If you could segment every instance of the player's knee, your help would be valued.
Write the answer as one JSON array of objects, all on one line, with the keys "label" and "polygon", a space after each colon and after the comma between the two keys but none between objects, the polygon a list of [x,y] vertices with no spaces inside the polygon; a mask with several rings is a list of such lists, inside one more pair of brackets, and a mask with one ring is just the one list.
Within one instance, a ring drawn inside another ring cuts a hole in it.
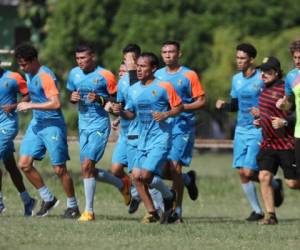
[{"label": "player's knee", "polygon": [[123,177],[124,175],[123,167],[122,166],[113,164],[111,169],[111,173],[115,176],[119,177]]},{"label": "player's knee", "polygon": [[286,182],[287,186],[291,189],[299,189],[300,188],[300,184],[298,180],[286,180]]},{"label": "player's knee", "polygon": [[262,183],[270,183],[272,178],[272,174],[270,172],[266,171],[260,171],[259,176],[259,181]]},{"label": "player's knee", "polygon": [[81,166],[83,176],[90,175],[94,173],[95,172],[95,168],[93,166],[91,161],[89,160],[87,160],[83,162]]},{"label": "player's knee", "polygon": [[58,177],[62,177],[63,175],[67,174],[67,170],[66,167],[56,166],[58,167],[54,167],[54,171],[55,173]]},{"label": "player's knee", "polygon": [[27,160],[23,160],[21,158],[18,164],[19,169],[20,168],[22,172],[29,172],[32,168],[32,162]]}]

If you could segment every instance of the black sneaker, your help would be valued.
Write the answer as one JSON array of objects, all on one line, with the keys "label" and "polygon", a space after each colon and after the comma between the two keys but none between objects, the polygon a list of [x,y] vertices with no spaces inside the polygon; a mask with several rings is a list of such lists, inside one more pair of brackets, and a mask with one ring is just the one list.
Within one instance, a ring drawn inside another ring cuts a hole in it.
[{"label": "black sneaker", "polygon": [[250,222],[253,221],[258,221],[264,218],[264,215],[262,214],[257,213],[254,211],[253,210],[248,218],[245,219]]},{"label": "black sneaker", "polygon": [[80,213],[78,206],[74,207],[70,208],[70,207],[65,210],[63,217],[67,219],[74,219],[79,218],[81,214]]},{"label": "black sneaker", "polygon": [[163,199],[164,203],[164,212],[162,216],[161,215],[160,223],[167,223],[168,219],[171,214],[173,210],[173,204],[176,199],[176,193],[175,191],[171,189],[172,197],[168,199]]},{"label": "black sneaker", "polygon": [[133,198],[132,199],[129,206],[128,211],[129,214],[131,214],[135,213],[138,209],[141,201]]},{"label": "black sneaker", "polygon": [[278,184],[278,188],[274,189],[274,203],[275,207],[280,207],[284,200],[284,195],[282,181],[281,179],[275,179],[275,180]]},{"label": "black sneaker", "polygon": [[194,170],[190,170],[192,171],[187,172],[187,174],[190,178],[190,184],[186,186],[188,191],[189,196],[191,200],[196,200],[198,197],[198,189],[196,183],[196,172]]},{"label": "black sneaker", "polygon": [[175,211],[168,217],[167,222],[169,223],[173,223],[178,224],[183,223],[182,217],[180,217]]},{"label": "black sneaker", "polygon": [[40,209],[36,214],[37,217],[43,217],[47,215],[48,215],[48,213],[51,209],[55,207],[59,204],[59,199],[58,201],[56,197],[53,197],[55,198],[51,201],[49,202],[42,201],[41,207]]},{"label": "black sneaker", "polygon": [[33,215],[33,211],[35,207],[37,202],[36,199],[32,198],[30,198],[29,202],[24,205],[24,215],[25,217],[29,217]]}]

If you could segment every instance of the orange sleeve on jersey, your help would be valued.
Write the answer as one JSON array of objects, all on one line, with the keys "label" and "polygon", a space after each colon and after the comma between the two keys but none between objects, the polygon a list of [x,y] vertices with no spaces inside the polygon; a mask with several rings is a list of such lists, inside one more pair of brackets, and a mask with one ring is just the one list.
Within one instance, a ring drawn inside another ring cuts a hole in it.
[{"label": "orange sleeve on jersey", "polygon": [[27,95],[28,94],[28,90],[25,79],[18,73],[14,72],[11,72],[9,75],[10,78],[12,78],[16,80],[19,87],[20,94],[21,92],[23,95]]},{"label": "orange sleeve on jersey", "polygon": [[109,95],[110,93],[111,95],[116,93],[117,91],[117,81],[115,77],[112,72],[111,72],[107,70],[101,70],[99,73],[104,77],[107,83]]},{"label": "orange sleeve on jersey", "polygon": [[172,108],[177,106],[181,104],[182,103],[181,99],[177,94],[174,88],[171,83],[167,82],[160,82],[159,85],[165,89],[166,89],[169,99],[169,103],[171,107]]},{"label": "orange sleeve on jersey", "polygon": [[45,96],[49,99],[51,97],[59,95],[59,92],[56,85],[54,80],[53,79],[49,74],[45,73],[40,73],[39,76],[41,80],[42,86],[44,90]]},{"label": "orange sleeve on jersey", "polygon": [[192,96],[192,98],[194,98],[205,95],[205,93],[204,89],[196,72],[192,71],[186,71],[184,75],[190,80]]}]

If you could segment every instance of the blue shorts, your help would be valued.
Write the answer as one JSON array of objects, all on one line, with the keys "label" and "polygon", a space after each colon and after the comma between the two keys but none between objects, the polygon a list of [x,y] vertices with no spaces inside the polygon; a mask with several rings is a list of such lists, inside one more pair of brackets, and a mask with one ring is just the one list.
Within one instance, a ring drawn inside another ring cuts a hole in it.
[{"label": "blue shorts", "polygon": [[256,157],[258,153],[260,150],[260,143],[262,138],[261,133],[253,134],[248,134],[237,132],[235,132],[234,142],[233,157],[233,168],[245,168],[250,169],[254,171],[258,171],[259,169],[257,164]]},{"label": "blue shorts", "polygon": [[29,156],[37,160],[42,160],[44,157],[47,149],[52,166],[63,165],[69,158],[67,139],[66,127],[64,123],[56,122],[48,122],[46,121],[42,124],[37,124],[35,120],[32,120],[29,125],[20,146],[20,156]]},{"label": "blue shorts", "polygon": [[149,150],[137,150],[136,155],[136,157],[134,157],[134,168],[144,169],[154,174],[161,175],[162,169],[163,166],[167,159],[168,152],[168,148],[166,147],[158,147],[156,146]]},{"label": "blue shorts", "polygon": [[6,157],[4,156],[9,153],[13,153],[15,150],[13,141],[16,136],[18,132],[18,130],[13,128],[8,129],[2,128],[0,130],[0,160],[1,160]]},{"label": "blue shorts", "polygon": [[110,128],[108,127],[104,129],[92,130],[86,130],[84,129],[80,130],[79,134],[80,152],[80,160],[82,163],[84,159],[88,159],[97,162],[101,159],[104,153],[110,132]]},{"label": "blue shorts", "polygon": [[135,158],[137,154],[138,138],[134,139],[128,139],[127,142],[127,151],[126,149],[128,164],[128,172],[131,173],[132,171],[135,159]]},{"label": "blue shorts", "polygon": [[171,148],[168,155],[168,160],[176,161],[181,163],[184,166],[189,166],[191,162],[192,158],[193,146],[194,148],[195,135],[193,132],[189,132],[189,133],[173,135],[171,141]]},{"label": "blue shorts", "polygon": [[115,146],[114,151],[112,157],[112,163],[115,164],[121,164],[126,166],[128,165],[127,156],[127,137],[124,135],[122,135],[120,134],[117,142]]}]

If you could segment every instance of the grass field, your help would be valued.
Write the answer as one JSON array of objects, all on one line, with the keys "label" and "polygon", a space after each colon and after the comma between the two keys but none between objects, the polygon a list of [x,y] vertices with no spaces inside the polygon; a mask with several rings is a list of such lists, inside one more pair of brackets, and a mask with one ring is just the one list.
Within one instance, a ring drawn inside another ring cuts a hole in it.
[{"label": "grass field", "polygon": [[[4,176],[3,183],[4,200],[7,209],[0,219],[0,250],[17,249],[29,250],[38,249],[46,250],[51,249],[152,249],[286,249],[299,249],[300,241],[300,192],[287,190],[284,204],[278,210],[279,226],[262,226],[255,223],[248,223],[243,219],[251,213],[248,204],[244,197],[235,171],[230,168],[231,162],[231,153],[195,153],[192,168],[197,171],[199,178],[200,198],[193,203],[185,194],[184,205],[184,223],[179,225],[144,225],[139,222],[144,213],[143,205],[135,215],[129,215],[118,191],[104,183],[97,183],[97,187],[95,203],[96,221],[89,223],[81,223],[71,220],[63,220],[61,216],[65,208],[66,200],[59,181],[52,172],[47,159],[37,165],[45,178],[46,183],[61,201],[60,205],[46,218],[24,218],[22,203],[7,174]],[[84,207],[83,187],[80,177],[77,144],[70,144],[71,160],[68,164],[75,182],[80,208]],[[109,170],[111,153],[113,144],[109,144],[103,160],[98,166]],[[39,199],[37,192],[26,182],[28,189],[33,196]]]}]

